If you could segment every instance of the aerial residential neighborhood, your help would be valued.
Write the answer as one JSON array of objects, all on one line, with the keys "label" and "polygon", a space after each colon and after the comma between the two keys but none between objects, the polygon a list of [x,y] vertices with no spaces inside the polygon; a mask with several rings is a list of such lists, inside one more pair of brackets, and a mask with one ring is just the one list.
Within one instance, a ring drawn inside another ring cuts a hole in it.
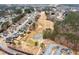
[{"label": "aerial residential neighborhood", "polygon": [[38,5],[34,4],[1,4],[0,7],[0,55],[79,55],[79,22],[78,24],[79,20],[79,5],[60,4],[56,5],[57,4],[36,4]]}]

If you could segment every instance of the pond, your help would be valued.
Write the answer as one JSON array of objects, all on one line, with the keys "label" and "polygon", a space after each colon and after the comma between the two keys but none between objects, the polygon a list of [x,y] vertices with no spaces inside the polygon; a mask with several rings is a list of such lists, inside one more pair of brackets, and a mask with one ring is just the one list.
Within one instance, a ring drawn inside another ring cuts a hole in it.
[{"label": "pond", "polygon": [[43,40],[43,36],[42,33],[40,33],[36,34],[33,38],[35,40],[39,41]]}]

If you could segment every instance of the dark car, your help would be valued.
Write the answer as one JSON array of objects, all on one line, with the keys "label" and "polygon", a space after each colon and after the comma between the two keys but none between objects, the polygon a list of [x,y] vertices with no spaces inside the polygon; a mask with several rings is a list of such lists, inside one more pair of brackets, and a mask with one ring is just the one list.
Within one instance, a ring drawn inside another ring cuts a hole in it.
[{"label": "dark car", "polygon": [[13,36],[13,38],[16,38],[20,35],[18,33],[14,33]]},{"label": "dark car", "polygon": [[12,37],[8,37],[7,39],[6,37],[6,43],[12,43],[13,38]]}]

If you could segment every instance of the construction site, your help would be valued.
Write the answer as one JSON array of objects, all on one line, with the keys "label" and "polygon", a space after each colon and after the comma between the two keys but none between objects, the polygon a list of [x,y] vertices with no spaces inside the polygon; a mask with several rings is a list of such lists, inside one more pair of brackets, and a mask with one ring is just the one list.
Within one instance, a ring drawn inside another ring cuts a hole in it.
[{"label": "construction site", "polygon": [[[48,15],[46,15],[46,11],[42,11],[38,12],[39,11],[34,11],[34,12],[27,14],[23,15],[25,16],[23,17],[18,21],[14,24],[13,24],[7,29],[2,33],[0,35],[0,55],[73,55],[75,54],[73,50],[63,45],[59,44],[52,40],[49,39],[51,38],[44,39],[43,36],[43,31],[46,30],[52,30],[52,31],[54,30],[54,26],[55,22],[53,22],[55,21],[51,21],[51,18],[49,18],[50,20],[47,20],[48,18]],[[54,19],[58,20],[59,21],[64,20],[63,19],[64,15],[63,17],[61,12],[59,15],[61,16],[57,16],[57,15],[57,12],[55,16],[50,16],[50,17],[55,17],[53,20],[55,20]],[[59,20],[57,19],[55,18],[57,17],[58,18],[59,18]],[[54,14],[53,12],[52,14]]]}]

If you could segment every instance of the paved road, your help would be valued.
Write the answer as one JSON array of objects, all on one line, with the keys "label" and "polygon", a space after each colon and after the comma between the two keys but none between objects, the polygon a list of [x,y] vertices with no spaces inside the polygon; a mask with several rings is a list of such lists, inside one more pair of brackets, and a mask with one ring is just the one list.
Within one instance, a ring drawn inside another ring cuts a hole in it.
[{"label": "paved road", "polygon": [[62,54],[61,49],[63,48],[59,47],[54,54],[55,55],[61,55]]},{"label": "paved road", "polygon": [[45,51],[43,55],[50,55],[52,51],[53,48],[55,48],[55,45],[54,47],[51,43],[45,50]]},{"label": "paved road", "polygon": [[64,48],[58,45],[55,45],[52,44],[48,45],[48,46],[45,50],[43,55],[51,55],[52,51],[53,48],[57,49],[56,50],[54,54],[52,55],[61,55],[62,53],[62,49],[65,49],[63,50],[67,52],[64,52],[69,55],[71,54],[71,50],[67,49],[69,48]]},{"label": "paved road", "polygon": [[7,47],[2,45],[1,43],[0,45],[0,49],[6,53],[10,55],[24,55],[24,53],[19,52],[15,50],[13,50]]}]

